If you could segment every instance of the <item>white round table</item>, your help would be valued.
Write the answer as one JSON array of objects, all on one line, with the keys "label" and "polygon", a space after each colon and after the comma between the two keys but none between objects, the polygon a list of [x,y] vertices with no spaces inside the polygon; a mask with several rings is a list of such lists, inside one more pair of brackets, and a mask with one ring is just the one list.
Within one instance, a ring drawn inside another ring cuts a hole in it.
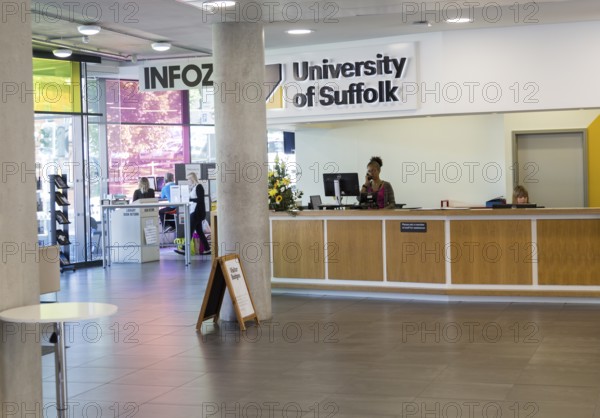
[{"label": "white round table", "polygon": [[70,321],[80,321],[109,316],[117,312],[117,306],[110,304],[86,302],[68,302],[66,303],[52,303],[31,305],[10,309],[0,312],[0,320],[15,323],[53,323],[57,338],[55,356],[57,410],[59,418],[67,418],[68,407],[67,402],[66,352],[64,333],[64,323]]}]

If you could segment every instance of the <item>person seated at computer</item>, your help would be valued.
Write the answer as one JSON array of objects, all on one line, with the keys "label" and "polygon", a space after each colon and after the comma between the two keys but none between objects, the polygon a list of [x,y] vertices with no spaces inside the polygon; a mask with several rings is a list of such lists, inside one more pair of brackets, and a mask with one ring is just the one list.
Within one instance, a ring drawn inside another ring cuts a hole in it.
[{"label": "person seated at computer", "polygon": [[529,202],[529,196],[528,192],[523,186],[519,185],[518,185],[514,188],[513,193],[513,195],[512,204],[528,204]]},{"label": "person seated at computer", "polygon": [[133,200],[134,201],[144,198],[155,198],[155,193],[154,189],[150,188],[149,181],[147,177],[141,177],[138,182],[138,189],[134,191]]},{"label": "person seated at computer", "polygon": [[[174,181],[174,177],[173,173],[165,173],[165,183],[162,188],[160,198],[162,200],[171,201],[171,195],[170,190],[171,186],[175,184]],[[165,232],[169,232],[175,229],[171,224],[165,226],[165,217],[167,212],[171,212],[177,208],[175,207],[166,207],[159,209],[159,216],[160,222]]]},{"label": "person seated at computer", "polygon": [[381,209],[395,209],[395,201],[394,192],[392,186],[389,182],[385,181],[380,178],[380,174],[382,165],[382,159],[376,156],[371,158],[367,166],[367,173],[365,177],[365,182],[361,188],[361,202],[367,202],[369,196],[372,196],[375,203],[377,203],[373,206]]}]

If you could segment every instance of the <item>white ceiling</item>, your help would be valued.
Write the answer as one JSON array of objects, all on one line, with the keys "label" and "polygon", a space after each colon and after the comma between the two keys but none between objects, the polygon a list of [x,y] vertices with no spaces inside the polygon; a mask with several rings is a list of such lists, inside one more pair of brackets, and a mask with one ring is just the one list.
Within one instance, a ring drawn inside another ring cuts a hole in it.
[{"label": "white ceiling", "polygon": [[[257,19],[257,13],[261,14],[265,27],[265,45],[267,49],[275,49],[419,33],[452,30],[548,24],[579,21],[600,21],[600,2],[596,0],[548,0],[536,1],[499,0],[419,1],[385,0],[342,0],[328,1],[306,0],[244,0],[232,11],[210,14],[197,7],[200,1],[152,0],[107,0],[79,1],[31,0],[31,16],[34,48],[49,50],[61,46],[124,61],[210,55],[212,51],[211,21]],[[90,36],[89,43],[83,43],[76,26],[84,23],[100,25],[103,29],[98,35]],[[152,50],[150,44],[157,41],[169,41],[173,46],[169,51],[160,53]],[[313,33],[302,36],[287,35],[286,30],[299,27],[313,29]],[[443,21],[460,15],[473,18],[473,23],[453,24]],[[431,25],[414,23],[427,20]]]}]

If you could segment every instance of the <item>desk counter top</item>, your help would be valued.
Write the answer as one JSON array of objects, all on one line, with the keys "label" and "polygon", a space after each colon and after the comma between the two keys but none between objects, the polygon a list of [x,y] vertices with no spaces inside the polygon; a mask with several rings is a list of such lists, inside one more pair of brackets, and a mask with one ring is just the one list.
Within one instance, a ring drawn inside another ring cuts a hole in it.
[{"label": "desk counter top", "polygon": [[[456,208],[450,208],[448,209],[398,209],[390,210],[386,209],[374,210],[357,210],[353,209],[339,210],[304,210],[296,212],[298,217],[370,217],[374,218],[393,217],[397,218],[406,217],[426,217],[483,216],[508,217],[513,216],[530,216],[534,217],[541,216],[582,215],[600,216],[600,208],[549,208],[511,209],[475,208],[470,209]],[[271,212],[271,218],[293,217],[286,212]]]}]

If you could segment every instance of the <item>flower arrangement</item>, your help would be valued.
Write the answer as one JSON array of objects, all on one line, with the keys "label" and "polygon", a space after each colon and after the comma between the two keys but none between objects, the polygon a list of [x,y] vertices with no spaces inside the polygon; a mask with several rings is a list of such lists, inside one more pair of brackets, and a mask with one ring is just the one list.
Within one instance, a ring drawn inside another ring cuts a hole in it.
[{"label": "flower arrangement", "polygon": [[290,178],[287,172],[286,163],[277,157],[276,155],[273,169],[270,169],[268,173],[268,193],[269,209],[277,211],[287,211],[292,214],[299,209],[295,201],[301,198],[304,192],[296,190],[295,186],[292,186]]}]

